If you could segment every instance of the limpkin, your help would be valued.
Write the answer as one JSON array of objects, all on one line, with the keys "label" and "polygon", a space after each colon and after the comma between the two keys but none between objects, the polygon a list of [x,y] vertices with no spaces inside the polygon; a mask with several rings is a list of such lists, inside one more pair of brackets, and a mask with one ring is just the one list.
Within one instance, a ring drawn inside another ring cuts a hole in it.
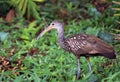
[{"label": "limpkin", "polygon": [[[95,36],[86,34],[74,34],[66,38],[64,38],[64,24],[60,22],[55,20],[55,21],[52,22],[43,32],[38,35],[37,39],[38,39],[47,32],[52,29],[57,29],[58,33],[58,41],[61,47],[65,50],[73,53],[77,58],[78,64],[78,68],[77,79],[79,79],[81,71],[80,62],[80,57],[83,56],[87,57],[94,56],[103,56],[110,59],[115,59],[116,57],[115,53],[114,48],[104,41],[100,39]],[[91,70],[91,66],[88,60],[88,65],[90,70]]]}]

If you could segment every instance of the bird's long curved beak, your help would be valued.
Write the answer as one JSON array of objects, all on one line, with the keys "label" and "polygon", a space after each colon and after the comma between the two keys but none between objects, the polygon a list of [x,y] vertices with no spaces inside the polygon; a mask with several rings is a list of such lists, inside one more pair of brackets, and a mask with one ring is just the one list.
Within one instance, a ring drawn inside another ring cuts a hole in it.
[{"label": "bird's long curved beak", "polygon": [[54,29],[50,26],[49,26],[37,36],[37,40],[41,37],[47,32],[52,29]]}]

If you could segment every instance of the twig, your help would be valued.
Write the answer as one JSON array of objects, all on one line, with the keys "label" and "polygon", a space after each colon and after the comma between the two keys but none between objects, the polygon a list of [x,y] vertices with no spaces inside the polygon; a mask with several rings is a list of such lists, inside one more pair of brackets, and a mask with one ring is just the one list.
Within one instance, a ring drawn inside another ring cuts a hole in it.
[{"label": "twig", "polygon": [[48,26],[48,23],[47,23],[45,18],[43,18],[44,23],[45,21],[46,26]]}]

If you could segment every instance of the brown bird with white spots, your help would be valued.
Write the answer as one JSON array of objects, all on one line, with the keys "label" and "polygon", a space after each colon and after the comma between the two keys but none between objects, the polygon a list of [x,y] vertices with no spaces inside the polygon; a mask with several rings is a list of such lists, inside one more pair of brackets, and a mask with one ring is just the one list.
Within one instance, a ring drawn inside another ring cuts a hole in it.
[{"label": "brown bird with white spots", "polygon": [[[116,54],[115,53],[114,48],[104,41],[94,36],[86,34],[75,34],[70,36],[66,38],[64,38],[64,27],[63,23],[62,23],[58,21],[54,21],[41,33],[40,34],[37,38],[38,39],[48,31],[52,29],[57,29],[58,33],[58,41],[61,47],[65,50],[71,52],[76,56],[78,63],[78,68],[77,79],[79,79],[81,71],[80,64],[80,57],[83,56],[87,57],[94,56],[103,56],[110,59],[114,59],[116,58]],[[91,66],[89,62],[90,61],[86,61],[88,62],[88,65],[91,72]]]}]

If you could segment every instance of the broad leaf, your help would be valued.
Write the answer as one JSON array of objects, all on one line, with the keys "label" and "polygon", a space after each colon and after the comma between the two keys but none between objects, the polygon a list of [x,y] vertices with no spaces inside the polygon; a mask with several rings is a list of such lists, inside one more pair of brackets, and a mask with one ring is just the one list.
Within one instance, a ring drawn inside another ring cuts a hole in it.
[{"label": "broad leaf", "polygon": [[7,32],[0,32],[0,40],[3,41],[7,38],[9,33]]},{"label": "broad leaf", "polygon": [[32,1],[39,2],[44,2],[44,0],[34,0]]},{"label": "broad leaf", "polygon": [[111,34],[105,31],[100,31],[102,32],[99,32],[98,36],[107,42],[112,42],[114,40],[114,36]]}]

